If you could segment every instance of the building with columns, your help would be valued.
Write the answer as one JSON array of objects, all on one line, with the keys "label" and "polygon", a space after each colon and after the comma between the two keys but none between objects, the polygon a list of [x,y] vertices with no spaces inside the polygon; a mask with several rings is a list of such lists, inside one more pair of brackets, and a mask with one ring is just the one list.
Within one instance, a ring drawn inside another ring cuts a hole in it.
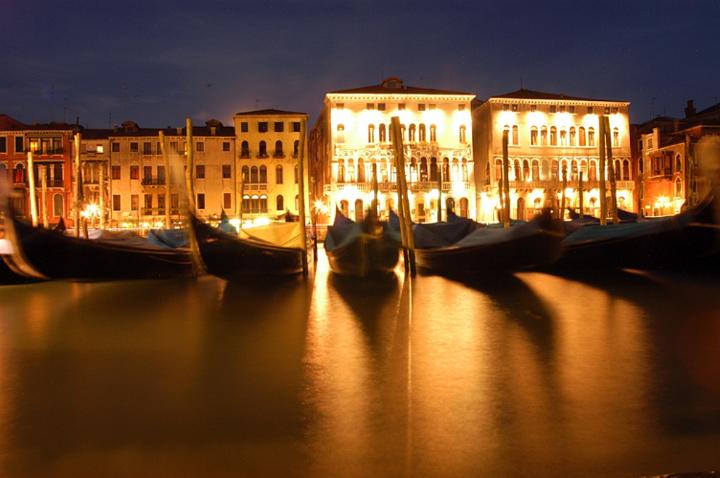
[{"label": "building with columns", "polygon": [[609,118],[613,160],[616,173],[618,207],[628,210],[635,210],[635,181],[630,144],[629,103],[625,101],[601,100],[521,89],[514,92],[491,97],[473,108],[474,129],[475,177],[478,190],[479,220],[483,222],[495,222],[499,220],[499,187],[502,176],[502,137],[504,131],[508,131],[508,140],[511,218],[525,220],[553,202],[553,195],[559,198],[562,190],[562,171],[567,171],[566,206],[578,208],[579,171],[583,171],[584,213],[598,216],[600,209],[598,182],[599,174],[599,117],[606,114]]},{"label": "building with columns", "polygon": [[316,205],[331,211],[337,206],[344,214],[356,220],[361,219],[373,198],[373,167],[377,175],[380,214],[384,215],[397,204],[396,178],[390,126],[392,117],[398,116],[401,124],[412,219],[418,222],[432,222],[437,220],[438,198],[441,205],[443,218],[448,207],[465,217],[476,217],[475,187],[473,182],[474,166],[470,104],[475,95],[467,93],[409,86],[398,78],[390,77],[378,85],[329,92],[325,96],[323,109],[310,134],[310,156],[311,190]]}]

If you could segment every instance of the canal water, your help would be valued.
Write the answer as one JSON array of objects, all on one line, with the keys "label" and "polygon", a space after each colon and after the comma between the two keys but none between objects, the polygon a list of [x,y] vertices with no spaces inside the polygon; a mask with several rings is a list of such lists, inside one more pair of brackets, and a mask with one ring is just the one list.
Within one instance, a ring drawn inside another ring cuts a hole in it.
[{"label": "canal water", "polygon": [[270,284],[235,285],[210,277],[184,281],[32,284],[0,287],[0,476],[82,477],[87,476],[169,477],[282,476],[633,476],[720,469],[720,281],[624,273],[576,279],[540,273],[525,273],[483,285],[424,275],[408,281],[400,269],[394,279],[375,285],[334,279],[322,257],[312,280]]}]

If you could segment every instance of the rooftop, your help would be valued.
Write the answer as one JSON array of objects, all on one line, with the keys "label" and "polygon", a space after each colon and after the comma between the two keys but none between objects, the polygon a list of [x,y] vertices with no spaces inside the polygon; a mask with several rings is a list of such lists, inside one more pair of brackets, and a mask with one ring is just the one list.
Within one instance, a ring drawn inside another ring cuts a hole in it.
[{"label": "rooftop", "polygon": [[593,98],[574,96],[556,93],[543,92],[521,88],[521,89],[511,92],[499,95],[494,95],[490,98],[501,98],[524,99],[553,100],[582,101],[590,101],[609,102],[620,101],[618,100],[613,100]]},{"label": "rooftop", "polygon": [[286,111],[274,109],[264,109],[260,110],[255,110],[251,111],[239,112],[234,115],[239,116],[269,116],[276,115],[299,116],[303,116],[307,115],[307,113]]},{"label": "rooftop", "polygon": [[456,91],[435,89],[405,85],[402,79],[395,77],[385,78],[381,84],[328,92],[328,94],[386,94],[391,95],[404,94],[411,95],[415,94],[420,95],[466,95],[475,96],[471,93]]}]

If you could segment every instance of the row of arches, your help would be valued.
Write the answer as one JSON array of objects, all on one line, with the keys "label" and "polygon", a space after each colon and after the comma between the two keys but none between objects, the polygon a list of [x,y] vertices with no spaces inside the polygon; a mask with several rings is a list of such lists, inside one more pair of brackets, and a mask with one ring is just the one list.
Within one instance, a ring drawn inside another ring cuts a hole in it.
[{"label": "row of arches", "polygon": [[[437,126],[434,124],[427,125],[423,123],[406,125],[401,123],[401,129],[403,140],[409,142],[437,142]],[[367,128],[367,143],[373,143],[379,142],[381,143],[392,142],[392,124],[369,124]],[[343,123],[336,126],[336,135],[335,139],[337,143],[341,143],[345,142],[345,127]],[[466,126],[462,125],[459,128],[459,141],[464,144],[467,142]]]},{"label": "row of arches", "polygon": [[[365,202],[359,198],[354,201],[353,215],[356,222],[362,221],[365,214]],[[415,204],[415,209],[413,210],[414,220],[424,221],[426,217],[425,201],[420,201]],[[462,217],[468,217],[469,205],[468,198],[462,197],[458,202],[459,209],[456,213]],[[343,215],[347,217],[351,217],[350,205],[349,201],[344,199],[339,202],[338,206]],[[454,197],[447,197],[445,200],[445,210],[455,212],[456,205]],[[393,198],[387,198],[385,202],[385,207],[384,211],[386,214],[395,209],[395,202]],[[434,212],[436,211],[437,204],[435,200],[431,200],[428,210]]]},{"label": "row of arches", "polygon": [[[598,161],[594,160],[570,160],[536,160],[522,160],[516,159],[511,161],[509,171],[510,181],[519,181],[562,180],[562,172],[566,171],[568,181],[577,181],[579,177],[579,172],[583,171],[583,180],[594,181],[598,179]],[[623,160],[613,160],[613,164],[616,180],[632,181],[630,162],[627,158]],[[497,159],[495,163],[495,183],[502,178],[502,159]],[[489,163],[486,172],[489,179]]]},{"label": "row of arches", "polygon": [[[596,146],[595,128],[591,127],[586,128],[583,126],[578,127],[572,126],[568,128],[542,125],[543,126],[531,126],[529,132],[529,139],[530,145],[551,146],[585,146],[592,147]],[[512,145],[519,145],[519,129],[517,125],[505,125],[503,130],[508,132],[508,142]],[[620,142],[619,129],[615,126],[611,132],[613,147],[620,147]]]},{"label": "row of arches", "polygon": [[[245,194],[242,199],[242,211],[249,213],[268,213],[268,196],[264,194],[257,195],[255,194],[249,195]],[[280,194],[275,197],[275,211],[286,211],[286,206],[284,196]],[[296,194],[295,199],[295,209],[297,209],[298,197]]]},{"label": "row of arches", "polygon": [[[285,157],[283,142],[284,141],[278,140],[274,142],[274,149],[271,155],[275,158],[281,158]],[[249,142],[245,140],[241,142],[240,154],[240,158],[246,159],[249,158],[251,154]],[[257,157],[261,158],[265,158],[269,156],[268,149],[266,141],[260,141],[258,144]],[[293,145],[293,157],[297,157],[299,146],[299,140],[294,140]]]},{"label": "row of arches", "polygon": [[[266,184],[268,181],[268,168],[264,165],[258,166],[243,166],[241,169],[241,176],[244,182],[253,183]],[[284,184],[284,169],[282,165],[277,165],[275,168],[275,184]],[[294,172],[294,183],[297,184],[298,180],[298,169],[295,165]]]},{"label": "row of arches", "polygon": [[[469,181],[469,167],[467,159],[463,158],[459,161],[456,157],[451,161],[446,157],[440,162],[437,157],[432,157],[428,160],[425,156],[418,159],[412,157],[406,167],[406,174],[409,181],[414,182],[439,181],[441,173],[443,181]],[[337,162],[337,183],[354,182],[363,183],[372,181],[372,164],[377,164],[377,181],[382,182],[396,182],[396,169],[394,163],[382,161],[378,162],[373,161],[366,163],[363,158],[359,158],[356,163],[353,158],[346,160],[341,158]]]},{"label": "row of arches", "polygon": [[[62,185],[63,181],[63,167],[62,163],[51,163],[46,170],[47,185],[54,186]],[[25,183],[28,181],[26,168],[23,164],[17,163],[12,171],[12,178],[14,183],[19,184]],[[40,175],[40,169],[38,164],[34,168],[36,180],[39,186],[41,180]],[[0,173],[7,174],[7,166],[4,164],[0,164]]]}]

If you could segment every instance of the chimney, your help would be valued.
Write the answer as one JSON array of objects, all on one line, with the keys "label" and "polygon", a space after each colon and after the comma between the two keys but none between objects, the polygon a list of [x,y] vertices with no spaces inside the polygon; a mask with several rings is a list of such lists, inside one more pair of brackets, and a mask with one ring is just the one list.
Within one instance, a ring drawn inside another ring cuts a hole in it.
[{"label": "chimney", "polygon": [[684,111],[685,111],[685,117],[688,118],[691,116],[695,115],[696,111],[695,107],[694,106],[694,102],[691,98],[691,100],[687,100],[687,105]]}]

